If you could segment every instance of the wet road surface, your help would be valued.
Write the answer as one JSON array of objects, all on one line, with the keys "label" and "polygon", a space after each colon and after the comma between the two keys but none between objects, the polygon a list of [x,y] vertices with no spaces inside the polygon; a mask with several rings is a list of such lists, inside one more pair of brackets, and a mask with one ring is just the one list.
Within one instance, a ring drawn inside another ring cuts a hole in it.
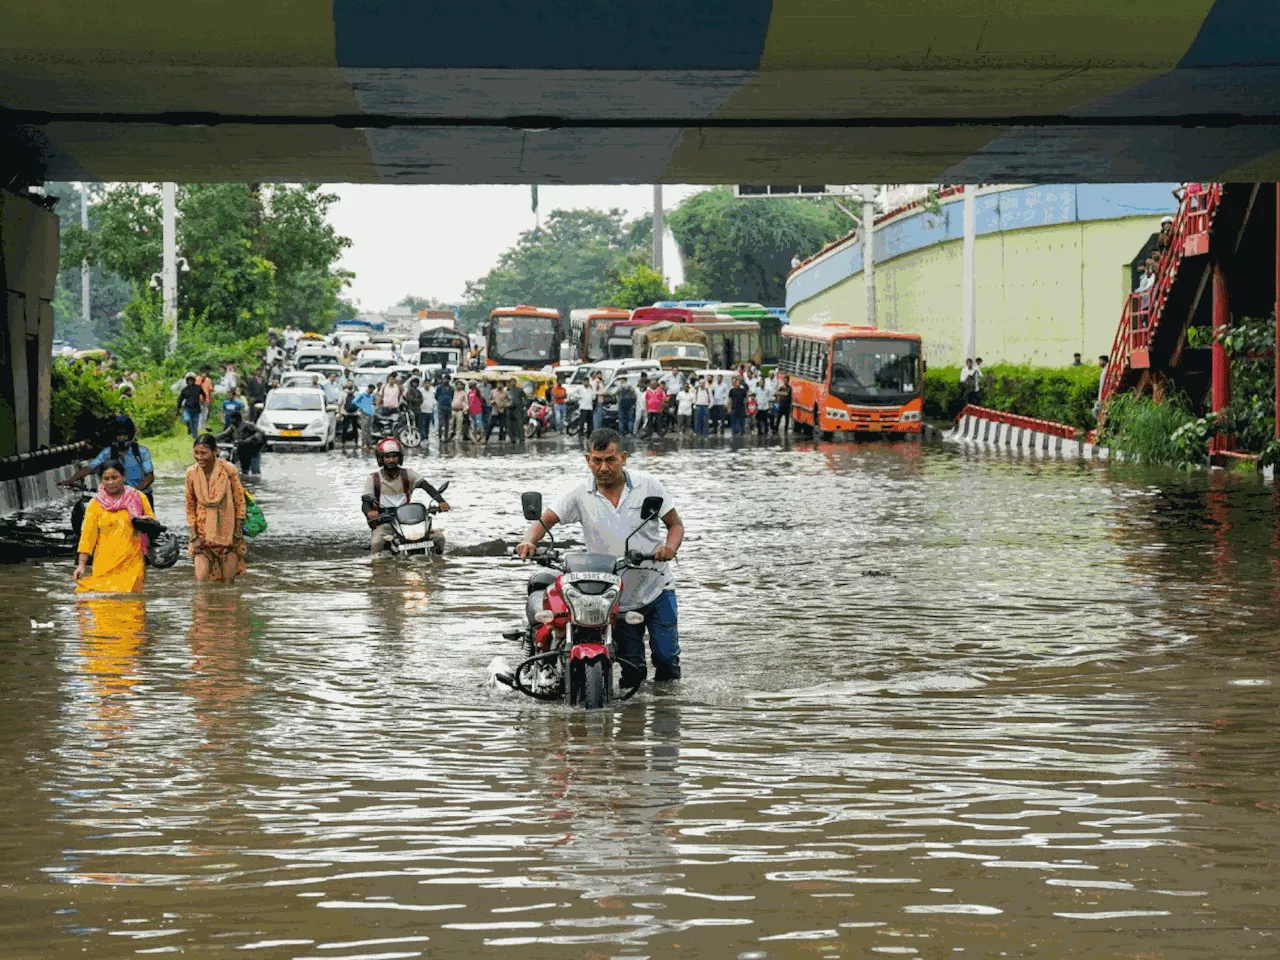
[{"label": "wet road surface", "polygon": [[[369,561],[357,496],[372,462],[349,454],[267,456],[256,489],[270,524],[236,587],[193,585],[189,562],[150,576],[145,600],[76,599],[65,559],[0,567],[0,957],[191,955],[276,958],[545,957],[1266,957],[1280,955],[1276,885],[1280,848],[1276,691],[1280,557],[1273,492],[1251,479],[1012,460],[912,445],[681,446],[670,442],[631,458],[668,482],[690,531],[677,568],[686,679],[668,692],[646,692],[608,715],[585,717],[482,685],[489,660],[513,652],[499,631],[520,615],[524,570],[508,559],[454,555],[439,563]],[[410,461],[434,481],[453,480],[443,527],[457,545],[520,536],[519,492],[553,492],[584,469],[574,452],[551,440],[526,452],[419,456]],[[161,520],[181,521],[180,480],[161,481],[157,506]]]}]

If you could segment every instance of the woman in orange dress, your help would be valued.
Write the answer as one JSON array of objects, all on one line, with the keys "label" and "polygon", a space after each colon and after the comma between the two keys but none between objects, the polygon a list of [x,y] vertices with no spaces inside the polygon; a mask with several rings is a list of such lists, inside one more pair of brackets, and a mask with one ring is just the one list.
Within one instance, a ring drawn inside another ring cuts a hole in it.
[{"label": "woman in orange dress", "polygon": [[236,576],[245,572],[244,558],[246,547],[243,533],[246,505],[244,490],[237,470],[232,464],[217,457],[217,440],[211,434],[201,434],[194,442],[193,453],[196,463],[186,471],[186,517],[190,532],[189,552],[193,559],[197,583],[211,580],[233,583]]},{"label": "woman in orange dress", "polygon": [[[78,559],[75,575],[77,592],[138,593],[142,592],[145,575],[145,556],[148,546],[148,538],[133,527],[132,520],[136,517],[155,518],[150,506],[137,490],[126,485],[123,463],[109,459],[101,468],[99,490],[86,508],[77,549]],[[92,557],[92,574],[86,572]]]}]

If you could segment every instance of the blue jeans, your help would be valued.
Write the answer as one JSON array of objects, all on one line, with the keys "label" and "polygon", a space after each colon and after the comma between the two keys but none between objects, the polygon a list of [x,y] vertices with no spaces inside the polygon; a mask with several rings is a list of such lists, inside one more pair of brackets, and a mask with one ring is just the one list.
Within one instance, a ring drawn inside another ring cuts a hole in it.
[{"label": "blue jeans", "polygon": [[709,407],[705,406],[695,406],[694,411],[694,430],[695,434],[705,436],[708,431],[708,421]]},{"label": "blue jeans", "polygon": [[479,440],[484,436],[485,428],[485,415],[482,413],[472,415],[473,427],[473,439]]},{"label": "blue jeans", "polygon": [[261,450],[259,449],[251,453],[244,453],[240,456],[242,472],[253,475],[260,475]]},{"label": "blue jeans", "polygon": [[678,611],[675,591],[666,590],[658,598],[637,611],[645,616],[645,623],[632,625],[620,619],[615,630],[615,642],[618,658],[630,662],[622,664],[621,685],[625,687],[635,686],[645,678],[647,671],[643,637],[648,630],[650,651],[654,666],[654,679],[658,681],[679,679],[681,675],[678,635]]},{"label": "blue jeans", "polygon": [[189,433],[193,439],[199,434],[199,426],[200,412],[188,409],[184,409],[182,414],[183,420],[187,428]]},{"label": "blue jeans", "polygon": [[418,428],[424,443],[429,436],[430,428],[433,418],[433,414],[419,411],[418,418]]},{"label": "blue jeans", "polygon": [[746,413],[733,411],[730,414],[730,424],[732,433],[736,435],[743,434],[745,431]]},{"label": "blue jeans", "polygon": [[593,430],[598,429],[602,426],[604,412],[603,403],[599,403],[593,408],[592,421]]},{"label": "blue jeans", "polygon": [[553,422],[556,430],[563,430],[565,424],[566,414],[566,405],[562,403],[553,404]]},{"label": "blue jeans", "polygon": [[620,405],[618,414],[619,418],[619,427],[618,431],[620,435],[625,436],[629,435],[634,432],[635,407],[621,407]]},{"label": "blue jeans", "polygon": [[450,410],[443,406],[438,406],[434,414],[435,426],[438,437],[443,437],[447,432]]}]

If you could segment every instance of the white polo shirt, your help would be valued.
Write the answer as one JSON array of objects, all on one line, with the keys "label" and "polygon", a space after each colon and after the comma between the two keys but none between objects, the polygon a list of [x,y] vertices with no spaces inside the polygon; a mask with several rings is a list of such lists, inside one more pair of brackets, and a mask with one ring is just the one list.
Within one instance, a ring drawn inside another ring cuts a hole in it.
[{"label": "white polo shirt", "polygon": [[[663,484],[649,473],[627,470],[625,474],[625,489],[616,509],[598,489],[594,477],[565,491],[549,506],[563,524],[578,522],[582,524],[584,544],[589,552],[622,557],[626,539],[641,523],[641,505],[647,496],[661,496],[663,503],[658,517],[647,524],[631,538],[630,548],[649,554],[665,542],[667,529],[662,519],[675,508]],[[668,563],[646,564],[650,569],[625,571],[623,575],[623,592],[620,605],[623,610],[637,609],[655,601],[663,591],[675,589],[675,579]]]}]

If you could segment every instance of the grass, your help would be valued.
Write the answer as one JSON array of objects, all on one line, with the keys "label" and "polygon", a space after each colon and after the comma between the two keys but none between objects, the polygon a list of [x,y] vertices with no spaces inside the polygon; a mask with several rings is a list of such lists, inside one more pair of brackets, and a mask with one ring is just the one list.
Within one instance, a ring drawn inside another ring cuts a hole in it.
[{"label": "grass", "polygon": [[191,439],[184,425],[180,423],[174,426],[167,435],[142,438],[138,441],[149,449],[157,474],[183,472],[193,461]]},{"label": "grass", "polygon": [[[985,367],[982,394],[979,402],[982,406],[1016,414],[1071,425],[1081,429],[1090,429],[1095,425],[1092,408],[1097,396],[1100,371],[1098,367],[1034,367],[1026,365],[999,364]],[[963,406],[958,367],[930,367],[925,376],[925,415],[934,419],[953,419]]]},{"label": "grass", "polygon": [[1138,458],[1141,462],[1177,465],[1192,462],[1194,451],[1174,441],[1174,434],[1183,426],[1197,419],[1191,411],[1185,397],[1174,395],[1159,403],[1147,396],[1124,393],[1113,396],[1109,401],[1105,426],[1101,442],[1110,448]]}]

